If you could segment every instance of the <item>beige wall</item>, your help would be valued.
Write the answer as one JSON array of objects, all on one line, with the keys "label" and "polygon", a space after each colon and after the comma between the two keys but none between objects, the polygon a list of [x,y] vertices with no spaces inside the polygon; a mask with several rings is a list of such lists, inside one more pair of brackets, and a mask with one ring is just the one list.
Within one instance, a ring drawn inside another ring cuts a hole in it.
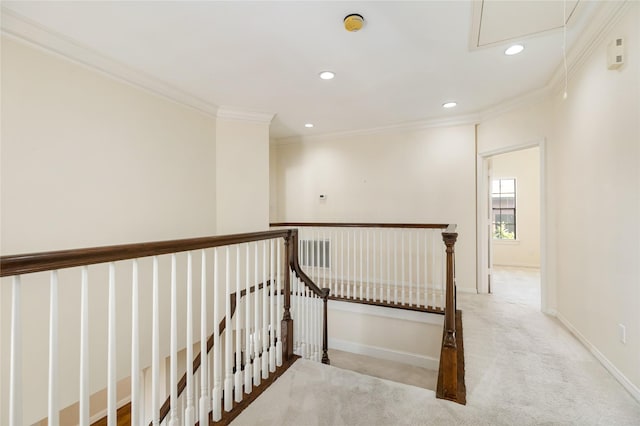
[{"label": "beige wall", "polygon": [[[546,252],[546,279],[548,291],[548,306],[586,345],[636,396],[640,399],[640,284],[640,132],[640,31],[640,5],[636,3],[629,6],[622,20],[611,27],[583,64],[569,78],[568,98],[564,101],[560,93],[482,122],[478,129],[478,152],[483,153],[546,140],[544,158],[546,167],[542,192],[545,205],[546,223],[542,233],[546,241],[540,248]],[[626,39],[627,62],[621,70],[611,71],[606,69],[606,45],[619,35]],[[626,325],[627,344],[621,342],[618,324]]]},{"label": "beige wall", "polygon": [[[459,236],[456,247],[457,283],[462,290],[475,291],[475,126],[465,126],[433,128],[415,131],[403,131],[344,137],[331,137],[275,146],[277,169],[271,172],[276,182],[277,206],[277,220],[283,221],[457,223]],[[325,200],[318,199],[320,194],[327,195]]]},{"label": "beige wall", "polygon": [[[210,235],[216,232],[215,118],[208,116],[120,82],[61,58],[4,37],[2,41],[1,247],[2,255],[47,250]],[[46,415],[46,388],[29,377],[47,377],[48,277],[38,273],[38,285],[25,283],[23,291],[25,424],[35,422]],[[79,278],[77,272],[70,271],[60,275],[60,407],[78,400]],[[90,270],[91,344],[92,392],[104,388],[106,379],[106,267],[98,266]],[[7,424],[9,323],[10,283],[2,279],[1,299],[2,387],[2,424]],[[118,269],[118,339],[122,348],[128,347],[131,273],[128,264],[124,270]],[[141,336],[150,336],[150,311],[148,306],[141,306]],[[151,300],[148,270],[141,277],[141,300]],[[127,376],[128,356],[124,350],[118,361],[119,377]],[[160,308],[168,312],[168,289],[164,280]],[[149,344],[144,340],[141,357],[143,367],[150,357]],[[161,349],[166,354],[168,343],[164,338]],[[185,308],[182,297],[180,312]]]},{"label": "beige wall", "polygon": [[493,180],[503,178],[516,178],[516,241],[493,239],[493,265],[539,267],[540,263],[540,167],[539,154],[540,150],[538,147],[501,154],[491,157],[492,176]]},{"label": "beige wall", "polygon": [[216,137],[216,205],[217,233],[222,234],[268,230],[269,211],[269,123],[219,118],[217,122]]},{"label": "beige wall", "polygon": [[[634,384],[636,397],[640,398],[640,21],[640,4],[634,3],[619,24],[612,27],[584,64],[569,80],[568,98],[555,97],[553,104],[556,133],[549,147],[552,162],[550,172],[555,202],[556,228],[550,231],[556,233],[558,312],[560,318],[576,330],[592,348],[607,360]],[[606,66],[606,46],[619,35],[626,39],[626,64],[618,70],[608,70]],[[627,343],[621,343],[618,324],[626,325]]]}]

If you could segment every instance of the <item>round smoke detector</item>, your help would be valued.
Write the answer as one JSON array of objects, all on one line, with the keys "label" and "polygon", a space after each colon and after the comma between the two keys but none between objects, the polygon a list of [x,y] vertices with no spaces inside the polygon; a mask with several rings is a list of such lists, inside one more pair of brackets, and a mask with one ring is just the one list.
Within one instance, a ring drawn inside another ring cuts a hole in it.
[{"label": "round smoke detector", "polygon": [[364,23],[364,19],[362,15],[358,14],[350,14],[344,18],[344,26],[347,31],[352,32],[357,32],[363,27]]}]

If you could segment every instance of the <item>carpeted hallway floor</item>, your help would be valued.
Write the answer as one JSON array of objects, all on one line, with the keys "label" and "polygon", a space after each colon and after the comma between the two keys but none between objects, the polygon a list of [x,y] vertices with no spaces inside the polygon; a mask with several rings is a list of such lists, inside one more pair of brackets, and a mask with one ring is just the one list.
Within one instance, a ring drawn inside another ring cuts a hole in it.
[{"label": "carpeted hallway floor", "polygon": [[640,405],[558,321],[541,313],[536,289],[537,271],[498,270],[495,276],[494,295],[458,294],[459,306],[463,313],[466,365],[467,405],[463,406],[436,399],[433,391],[381,379],[301,359],[234,421],[234,425],[527,425],[551,424],[574,425],[640,425]]}]

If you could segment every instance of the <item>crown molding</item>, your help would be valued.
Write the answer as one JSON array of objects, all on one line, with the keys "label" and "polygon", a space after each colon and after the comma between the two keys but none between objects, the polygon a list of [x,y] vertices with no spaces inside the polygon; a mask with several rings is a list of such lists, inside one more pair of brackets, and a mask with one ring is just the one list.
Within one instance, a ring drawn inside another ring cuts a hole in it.
[{"label": "crown molding", "polygon": [[325,133],[317,135],[298,135],[274,139],[274,144],[279,145],[284,145],[305,142],[314,142],[333,139],[362,136],[395,132],[416,131],[439,127],[444,127],[468,125],[473,125],[478,123],[480,119],[480,115],[476,114],[470,114],[440,119],[434,119],[414,121],[378,127],[337,132]]},{"label": "crown molding", "polygon": [[150,75],[136,70],[107,56],[101,54],[91,48],[80,44],[58,33],[52,31],[2,6],[1,11],[2,16],[1,25],[2,34],[26,43],[106,75],[112,78],[182,105],[195,109],[208,115],[215,116],[218,109],[216,105],[194,96],[184,91]]},{"label": "crown molding", "polygon": [[[590,24],[586,27],[584,31],[567,54],[567,75],[568,81],[580,69],[609,32],[631,8],[634,5],[632,1],[626,0],[622,2],[602,2],[599,6],[599,10],[595,12]],[[564,89],[564,65],[561,63],[556,69],[546,86],[549,90],[550,94],[556,94]]]},{"label": "crown molding", "polygon": [[275,115],[274,113],[257,112],[235,107],[221,106],[218,109],[216,114],[217,118],[236,121],[250,122],[264,124],[270,124],[270,123]]},{"label": "crown molding", "polygon": [[515,109],[538,103],[546,99],[548,99],[551,93],[549,86],[544,86],[544,87],[530,91],[512,98],[487,107],[483,109],[479,112],[481,122],[494,118],[509,112]]}]

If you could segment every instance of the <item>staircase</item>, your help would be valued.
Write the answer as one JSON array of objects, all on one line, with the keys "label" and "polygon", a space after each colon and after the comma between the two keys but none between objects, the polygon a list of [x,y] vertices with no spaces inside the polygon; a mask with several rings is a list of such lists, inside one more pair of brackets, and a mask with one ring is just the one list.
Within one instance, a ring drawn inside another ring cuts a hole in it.
[{"label": "staircase", "polygon": [[[441,283],[435,281],[436,249],[427,250],[427,241],[399,238],[388,232],[378,240],[360,232],[360,248],[356,248],[356,236],[347,242],[347,251],[338,252],[337,234],[315,242],[307,237],[300,243],[298,224],[277,224],[279,229],[264,232],[10,256],[1,258],[1,275],[11,280],[11,329],[9,401],[9,425],[39,422],[36,412],[42,412],[49,425],[59,425],[60,409],[78,400],[78,424],[166,424],[227,424],[300,358],[328,364],[327,301],[332,291],[339,300],[439,313],[446,315],[441,362],[441,396],[455,401],[459,362],[451,366],[451,354],[457,362],[455,323],[450,321],[455,305],[453,271],[453,243],[447,243],[455,233],[450,229],[443,233],[447,249],[440,275]],[[30,337],[32,326],[24,327],[21,319],[37,304],[30,293],[32,287],[49,292],[48,345]],[[37,380],[25,380],[20,371],[24,353],[47,353],[48,375]],[[77,321],[81,332],[76,333],[60,321],[69,321],[68,313],[60,310],[67,300],[62,297],[72,285],[78,287]],[[69,339],[77,344],[76,385],[59,378],[61,365],[66,365]],[[391,277],[391,261],[386,259],[387,282],[373,278],[377,263],[385,260],[382,245],[394,240],[394,249],[386,248],[387,259],[393,251],[396,270],[401,269],[402,277]],[[90,411],[89,397],[97,385],[107,389],[107,412],[100,416]],[[129,374],[131,400],[124,404],[116,398],[117,381]],[[106,347],[103,352],[92,344],[104,326]],[[31,397],[30,389],[48,388],[46,401]],[[430,270],[419,255],[421,249],[432,256]],[[106,318],[101,318],[97,305],[106,308]],[[443,225],[429,225],[418,229],[442,229]],[[360,280],[355,279],[359,252]],[[399,225],[399,229],[412,229],[413,225]],[[105,365],[95,361],[106,357]],[[106,370],[106,381],[99,375]],[[413,255],[414,242],[419,253]]]}]

